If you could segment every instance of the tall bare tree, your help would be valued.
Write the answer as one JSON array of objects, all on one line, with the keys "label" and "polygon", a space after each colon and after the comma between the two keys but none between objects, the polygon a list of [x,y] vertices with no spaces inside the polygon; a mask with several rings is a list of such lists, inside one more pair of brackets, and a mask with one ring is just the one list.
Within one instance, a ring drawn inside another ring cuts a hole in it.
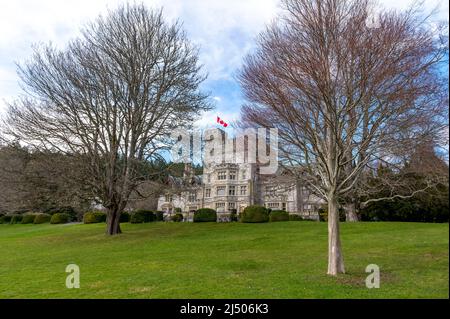
[{"label": "tall bare tree", "polygon": [[80,37],[72,41],[62,51],[50,45],[38,47],[31,58],[17,69],[25,91],[25,96],[11,105],[5,123],[5,133],[37,148],[48,148],[69,154],[82,154],[90,177],[85,181],[94,191],[97,197],[108,211],[107,234],[121,233],[119,219],[130,195],[142,180],[140,165],[145,161],[158,156],[158,151],[167,146],[167,136],[174,128],[188,125],[201,111],[209,108],[206,95],[199,91],[199,85],[205,78],[198,63],[198,50],[188,40],[179,22],[170,25],[164,21],[162,11],[149,10],[143,5],[130,5],[126,4],[98,18],[83,29]]},{"label": "tall bare tree", "polygon": [[284,13],[276,23],[270,26],[260,35],[257,50],[246,58],[240,79],[246,97],[249,102],[243,109],[243,120],[265,127],[275,127],[279,128],[280,150],[283,162],[294,168],[308,188],[328,202],[328,274],[333,275],[345,272],[339,225],[338,206],[346,196],[351,198],[365,170],[381,159],[386,162],[394,161],[398,146],[407,147],[415,143],[406,143],[439,133],[448,122],[445,113],[448,103],[446,90],[440,70],[448,46],[439,36],[440,30],[431,28],[426,17],[422,17],[419,11],[412,9],[404,12],[382,11],[376,17],[379,24],[367,23],[373,4],[365,0],[283,0]]}]

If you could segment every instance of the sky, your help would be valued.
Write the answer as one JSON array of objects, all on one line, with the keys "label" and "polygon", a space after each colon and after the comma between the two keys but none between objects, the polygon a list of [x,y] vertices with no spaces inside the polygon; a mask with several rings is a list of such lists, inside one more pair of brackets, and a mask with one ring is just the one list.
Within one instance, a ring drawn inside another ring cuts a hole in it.
[{"label": "sky", "polygon": [[[196,123],[200,126],[209,126],[216,123],[216,115],[231,123],[239,118],[240,108],[244,102],[236,77],[242,64],[243,58],[254,50],[256,37],[281,11],[278,0],[142,0],[148,7],[157,8],[163,7],[165,17],[168,21],[181,20],[191,41],[200,47],[200,60],[209,76],[202,86],[203,90],[210,93],[215,106],[215,110],[205,113]],[[51,42],[61,48],[71,39],[77,36],[81,27],[101,14],[105,14],[108,9],[113,9],[127,0],[0,0],[0,115],[5,112],[7,104],[20,94],[21,90],[16,72],[16,64],[24,61],[31,56],[33,44]],[[428,11],[440,5],[435,20],[448,20],[448,1],[426,0],[425,6]],[[379,1],[386,8],[406,9],[414,0]]]}]

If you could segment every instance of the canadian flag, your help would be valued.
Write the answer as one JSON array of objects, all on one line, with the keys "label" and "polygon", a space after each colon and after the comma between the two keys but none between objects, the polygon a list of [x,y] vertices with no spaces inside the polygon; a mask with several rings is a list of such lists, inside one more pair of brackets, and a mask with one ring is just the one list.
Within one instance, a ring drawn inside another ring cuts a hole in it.
[{"label": "canadian flag", "polygon": [[223,127],[227,127],[228,125],[226,122],[219,118],[221,117],[217,116],[217,123],[221,124]]}]

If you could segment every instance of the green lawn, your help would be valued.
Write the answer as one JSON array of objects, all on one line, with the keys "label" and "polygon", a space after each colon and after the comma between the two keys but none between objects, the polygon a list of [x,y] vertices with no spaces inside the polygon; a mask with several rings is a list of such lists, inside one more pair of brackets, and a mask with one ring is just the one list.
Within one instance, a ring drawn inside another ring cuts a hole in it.
[{"label": "green lawn", "polygon": [[[122,224],[123,235],[111,237],[104,236],[105,224],[48,225],[0,225],[0,298],[448,298],[448,273],[449,269],[448,250],[449,224],[394,223],[343,223],[341,229],[347,274],[335,278],[325,275],[327,259],[327,228],[325,223],[309,222],[284,222],[261,224],[221,223],[170,223],[159,222],[147,224]],[[81,289],[67,289],[65,285],[65,266],[73,262],[81,267]],[[365,285],[365,267],[369,264],[378,264],[381,270],[381,288],[368,290]]]}]

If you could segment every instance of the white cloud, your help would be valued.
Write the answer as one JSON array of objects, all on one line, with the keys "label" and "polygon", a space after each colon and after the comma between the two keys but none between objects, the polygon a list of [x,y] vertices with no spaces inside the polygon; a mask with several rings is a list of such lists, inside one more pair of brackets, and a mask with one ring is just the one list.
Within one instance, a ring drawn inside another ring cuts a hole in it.
[{"label": "white cloud", "polygon": [[[236,72],[241,65],[243,57],[254,47],[256,36],[276,15],[279,10],[278,0],[150,0],[144,1],[149,7],[164,7],[166,17],[171,20],[179,18],[184,22],[184,26],[189,36],[193,42],[200,46],[200,59],[209,75],[208,81],[232,80]],[[51,41],[61,47],[71,38],[77,35],[81,26],[109,8],[114,8],[126,0],[18,0],[10,1],[2,0],[0,4],[0,69],[0,113],[5,98],[9,100],[20,92],[14,62],[26,60],[30,55],[32,43]],[[442,3],[439,17],[448,21],[448,5],[447,1],[427,0],[425,4],[429,8],[433,8],[438,2]],[[380,2],[387,7],[405,8],[414,0],[400,0],[395,2],[384,0]],[[225,96],[221,94],[224,101]]]},{"label": "white cloud", "polygon": [[[191,40],[201,47],[200,57],[201,61],[209,75],[209,81],[224,79],[232,80],[235,70],[239,67],[243,57],[253,45],[253,39],[275,15],[277,6],[277,0],[156,0],[143,0],[150,7],[164,7],[166,19],[173,20],[180,18]],[[20,91],[17,81],[15,62],[22,61],[28,58],[32,52],[31,45],[40,42],[46,43],[51,42],[61,47],[70,39],[77,35],[80,27],[100,14],[105,13],[108,8],[114,8],[126,0],[39,0],[0,1],[0,70],[0,112],[3,105],[2,99],[17,95]]]},{"label": "white cloud", "polygon": [[185,27],[192,41],[201,47],[201,60],[209,74],[209,80],[231,79],[235,70],[240,66],[244,56],[254,45],[254,39],[259,32],[263,30],[264,26],[275,17],[278,9],[278,0],[229,0],[225,1],[217,0],[213,1],[201,0],[175,0],[171,1],[157,0],[157,4],[163,6],[167,16],[173,19],[180,17],[184,22]]}]

